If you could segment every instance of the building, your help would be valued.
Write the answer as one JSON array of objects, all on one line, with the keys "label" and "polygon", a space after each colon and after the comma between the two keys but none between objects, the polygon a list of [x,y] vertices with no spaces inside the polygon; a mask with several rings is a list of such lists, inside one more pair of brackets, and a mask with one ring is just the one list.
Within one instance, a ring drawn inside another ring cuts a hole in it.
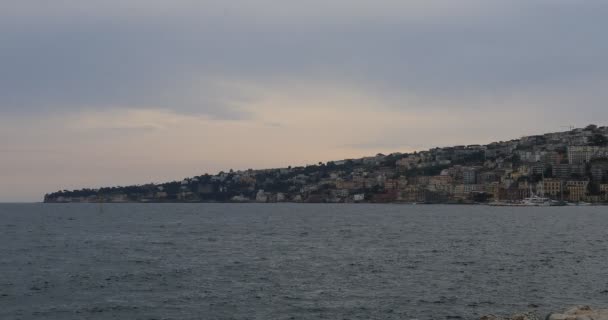
[{"label": "building", "polygon": [[257,192],[255,201],[257,202],[261,202],[263,203],[268,202],[268,195],[264,192],[265,191],[261,189]]},{"label": "building", "polygon": [[463,182],[465,185],[469,185],[476,184],[477,180],[478,168],[470,167],[465,167],[462,172],[463,176]]},{"label": "building", "polygon": [[412,177],[410,178],[410,182],[412,185],[416,185],[425,186],[429,184],[431,178],[428,176],[415,176],[417,177]]},{"label": "building", "polygon": [[545,164],[541,162],[538,162],[530,166],[530,174],[535,175],[541,175],[545,172],[546,168]]},{"label": "building", "polygon": [[426,194],[427,190],[419,186],[415,185],[409,185],[403,188],[402,187],[402,192],[400,192],[398,196],[398,200],[408,202],[425,202],[426,200]]},{"label": "building", "polygon": [[445,175],[441,175],[437,176],[433,176],[429,178],[428,184],[431,185],[449,185],[451,184],[453,180],[451,176]]},{"label": "building", "polygon": [[398,180],[394,179],[386,179],[384,182],[384,189],[387,190],[393,190],[398,189],[399,185],[399,184]]},{"label": "building", "polygon": [[336,196],[341,198],[345,198],[349,196],[350,194],[349,190],[347,189],[339,189],[335,191]]},{"label": "building", "polygon": [[521,138],[519,142],[522,146],[532,146],[542,144],[546,141],[544,136],[540,135],[536,135],[532,136],[526,136]]},{"label": "building", "polygon": [[591,176],[593,181],[600,182],[605,181],[608,177],[608,161],[598,161],[592,163],[590,168]]},{"label": "building", "polygon": [[356,202],[360,202],[365,200],[365,194],[356,194],[353,196],[353,200]]},{"label": "building", "polygon": [[403,176],[402,176],[398,178],[398,187],[401,189],[408,185],[408,181],[407,177]]},{"label": "building", "polygon": [[600,192],[602,195],[602,200],[604,201],[608,201],[608,184],[600,184],[599,190],[600,188]]},{"label": "building", "polygon": [[537,162],[541,160],[541,153],[537,151],[523,150],[518,150],[514,153],[519,157],[522,162],[533,163]]},{"label": "building", "polygon": [[363,185],[357,181],[351,180],[347,180],[337,179],[335,182],[336,189],[340,189],[353,190],[360,189]]},{"label": "building", "polygon": [[570,165],[566,164],[557,164],[559,165],[554,165],[552,168],[552,175],[560,179],[566,179],[570,178],[571,174],[570,173]]},{"label": "building", "polygon": [[554,177],[565,180],[573,177],[583,177],[585,174],[585,165],[583,164],[578,165],[570,164],[559,164],[552,167],[552,173]]},{"label": "building", "polygon": [[276,201],[279,202],[285,202],[287,199],[286,195],[283,193],[277,193],[276,196]]},{"label": "building", "polygon": [[418,164],[422,162],[421,158],[417,156],[410,156],[396,161],[396,166],[401,168],[404,169],[408,169],[415,168]]},{"label": "building", "polygon": [[579,202],[584,200],[587,194],[587,188],[589,183],[590,182],[581,180],[579,181],[567,181],[566,186],[566,188],[568,192],[568,201],[575,202]]},{"label": "building", "polygon": [[494,197],[501,200],[512,201],[518,201],[530,196],[530,192],[528,188],[524,188],[511,186],[512,187],[504,188],[500,188],[498,191],[498,197]]},{"label": "building", "polygon": [[541,160],[545,165],[550,166],[556,165],[561,163],[563,159],[563,155],[557,152],[553,151],[551,152],[547,152],[542,156]]},{"label": "building", "polygon": [[593,159],[605,157],[608,157],[608,148],[604,147],[592,146],[568,146],[568,160],[570,164],[582,164],[590,162]]},{"label": "building", "polygon": [[483,172],[479,174],[478,175],[478,182],[482,184],[487,184],[495,182],[499,181],[498,180],[498,175],[493,171],[486,171],[488,172]]},{"label": "building", "polygon": [[454,187],[454,197],[458,199],[465,199],[469,198],[470,194],[474,192],[480,192],[485,191],[484,187],[483,185],[473,184],[459,184]]},{"label": "building", "polygon": [[166,199],[168,197],[168,193],[163,191],[160,191],[155,193],[155,198],[158,199]]},{"label": "building", "polygon": [[561,197],[562,193],[562,181],[558,179],[544,179],[542,183],[543,183],[544,195],[552,198],[556,198]]},{"label": "building", "polygon": [[577,135],[569,137],[569,144],[573,146],[583,146],[587,144],[589,140],[590,139],[586,136]]}]

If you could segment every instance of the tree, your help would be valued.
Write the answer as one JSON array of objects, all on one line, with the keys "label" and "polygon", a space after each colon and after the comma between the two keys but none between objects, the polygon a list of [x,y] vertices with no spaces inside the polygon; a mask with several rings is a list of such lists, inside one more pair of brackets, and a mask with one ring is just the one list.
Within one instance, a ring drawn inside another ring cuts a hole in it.
[{"label": "tree", "polygon": [[591,145],[596,146],[608,146],[608,138],[605,136],[601,134],[595,134],[591,137],[590,141]]},{"label": "tree", "polygon": [[588,184],[587,189],[590,195],[601,195],[600,187],[598,183],[594,182],[592,182]]},{"label": "tree", "polygon": [[511,160],[514,166],[519,166],[523,163],[522,162],[520,155],[516,153],[515,153],[511,156]]},{"label": "tree", "polygon": [[547,178],[552,178],[553,176],[553,170],[551,165],[547,167],[544,171],[544,177]]},{"label": "tree", "polygon": [[592,124],[588,125],[585,129],[587,131],[593,131],[597,130],[597,125]]}]

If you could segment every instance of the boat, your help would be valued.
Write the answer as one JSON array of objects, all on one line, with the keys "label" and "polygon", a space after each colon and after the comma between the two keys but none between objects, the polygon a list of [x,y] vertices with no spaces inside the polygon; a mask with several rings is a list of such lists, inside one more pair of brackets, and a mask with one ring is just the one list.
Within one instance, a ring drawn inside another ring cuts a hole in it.
[{"label": "boat", "polygon": [[569,204],[568,202],[561,200],[559,201],[553,201],[552,206],[568,206]]},{"label": "boat", "polygon": [[584,203],[580,202],[575,204],[567,202],[563,200],[563,188],[561,188],[561,200],[555,200],[548,198],[544,196],[544,173],[542,179],[540,183],[540,191],[537,195],[533,190],[530,184],[530,196],[519,201],[506,201],[496,200],[492,202],[488,203],[488,205],[493,206],[532,206],[539,207],[558,206],[581,205],[591,205],[588,203]]},{"label": "boat", "polygon": [[534,194],[530,197],[526,198],[522,201],[522,205],[527,206],[552,206],[554,205],[554,201],[548,198],[542,197]]}]

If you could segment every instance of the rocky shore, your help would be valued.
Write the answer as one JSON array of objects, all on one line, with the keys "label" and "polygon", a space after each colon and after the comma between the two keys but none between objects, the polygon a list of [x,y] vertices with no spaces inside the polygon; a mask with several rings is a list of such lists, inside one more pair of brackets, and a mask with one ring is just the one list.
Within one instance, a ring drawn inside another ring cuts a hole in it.
[{"label": "rocky shore", "polygon": [[[546,316],[545,320],[608,320],[608,309],[594,309],[589,306],[575,306],[561,313],[552,313]],[[541,320],[541,317],[533,313],[520,313],[522,314],[517,314],[510,317],[501,317],[493,315],[487,315],[480,318],[480,320]]]}]

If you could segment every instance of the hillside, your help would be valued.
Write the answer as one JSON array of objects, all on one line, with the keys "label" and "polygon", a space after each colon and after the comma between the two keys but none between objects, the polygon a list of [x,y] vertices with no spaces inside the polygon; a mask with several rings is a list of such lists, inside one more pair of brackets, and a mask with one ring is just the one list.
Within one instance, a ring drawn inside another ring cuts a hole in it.
[{"label": "hillside", "polygon": [[299,167],[223,172],[213,175],[207,174],[168,183],[69,191],[65,190],[45,195],[44,201],[48,203],[75,202],[308,202],[321,203],[361,202],[476,203],[497,200],[519,200],[541,191],[548,197],[576,202],[584,201],[597,203],[608,201],[608,128],[591,125],[584,128],[480,145],[446,147],[411,153],[380,154],[358,159],[349,159]]}]

